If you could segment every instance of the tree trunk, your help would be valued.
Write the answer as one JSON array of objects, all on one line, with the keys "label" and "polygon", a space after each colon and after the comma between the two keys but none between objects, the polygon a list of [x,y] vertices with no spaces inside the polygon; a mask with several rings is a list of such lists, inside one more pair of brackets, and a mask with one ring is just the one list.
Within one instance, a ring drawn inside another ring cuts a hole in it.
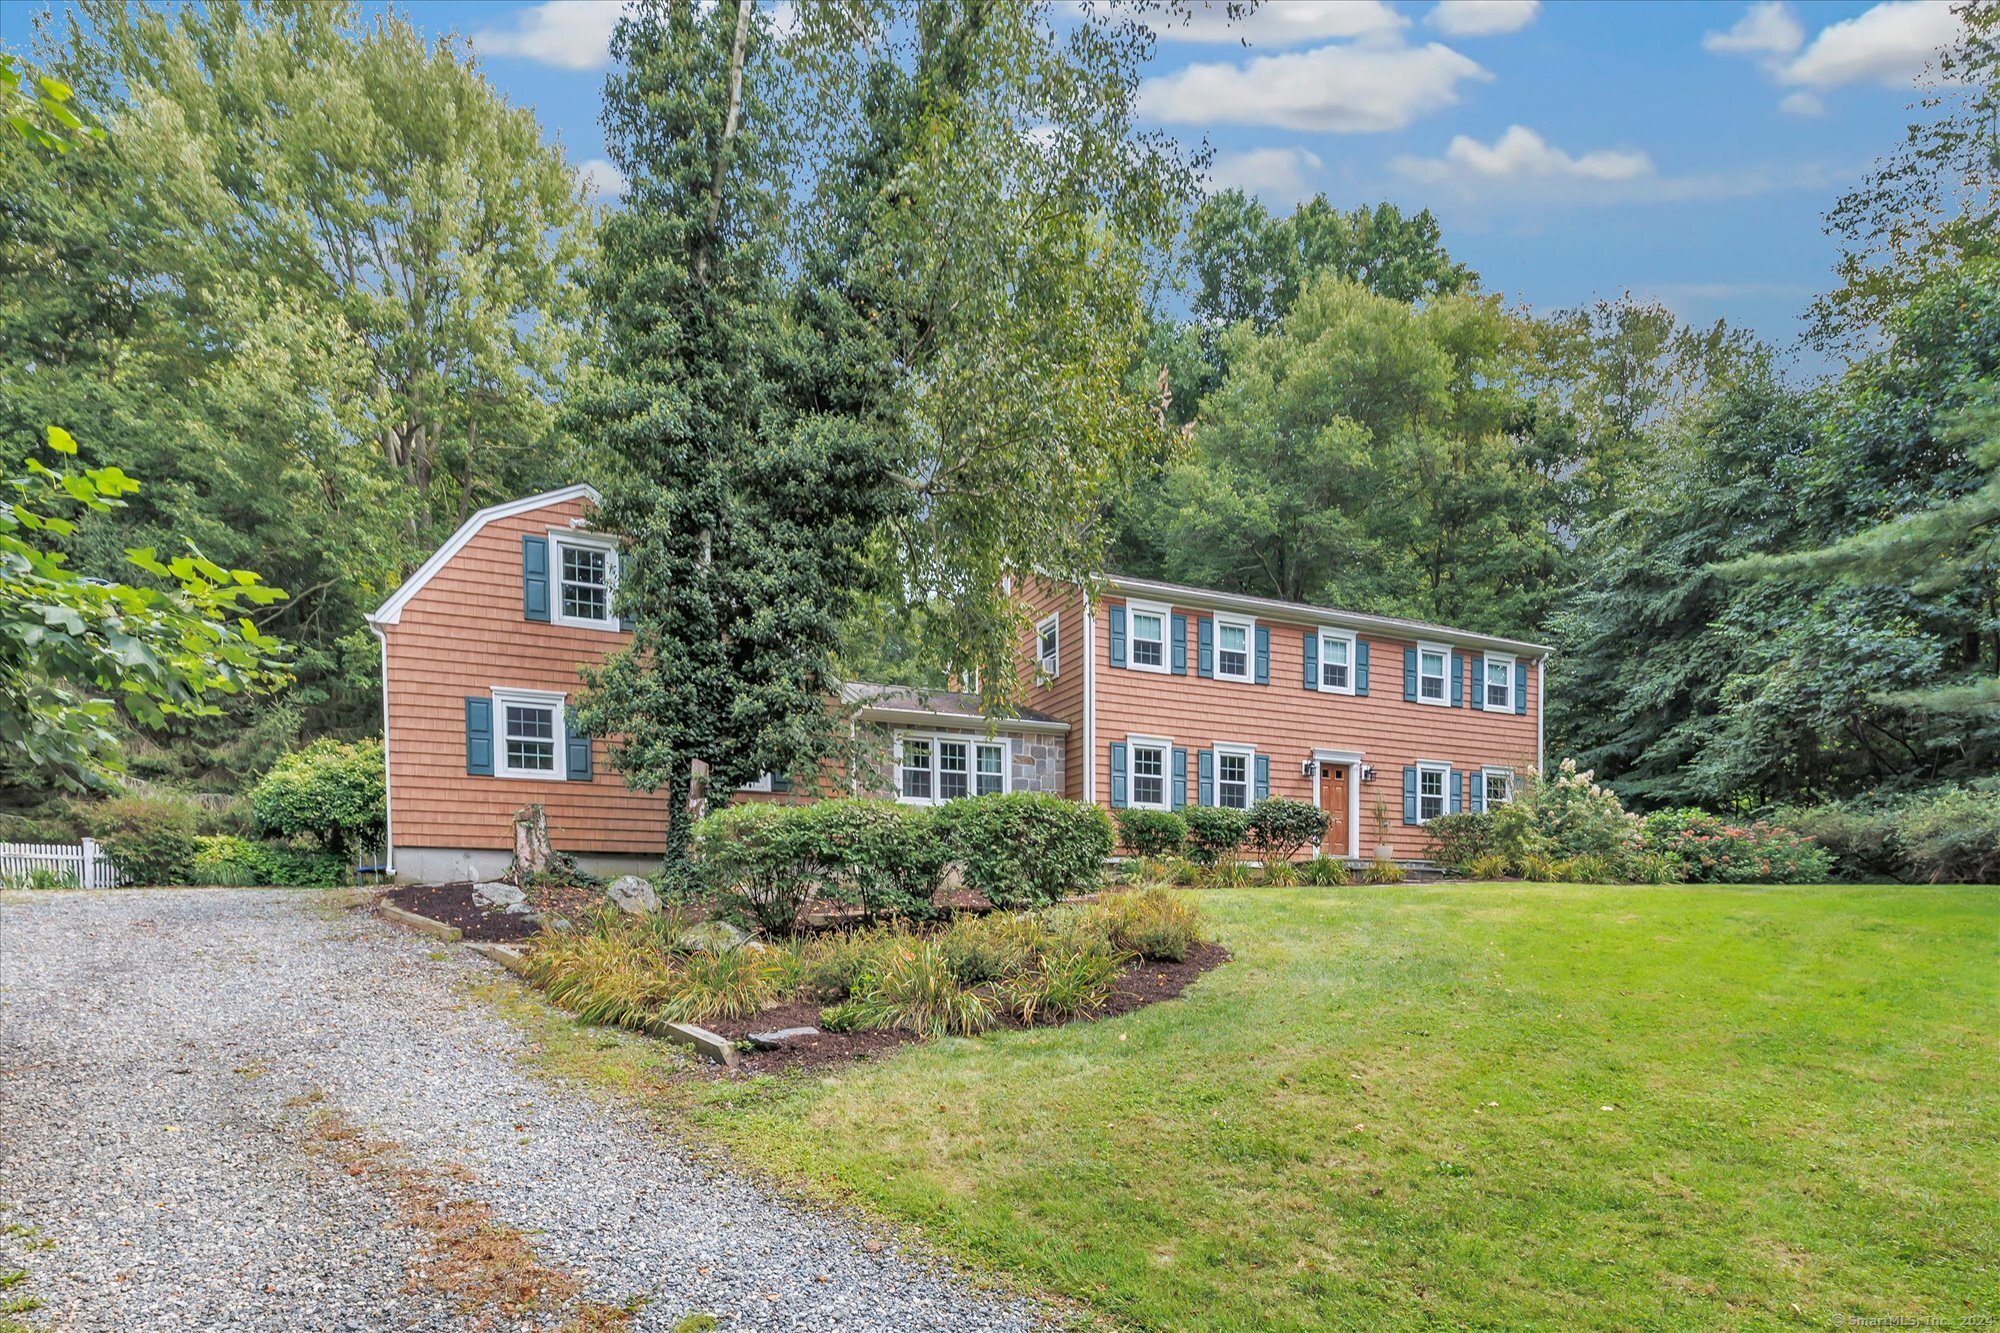
[{"label": "tree trunk", "polygon": [[669,823],[667,830],[665,862],[672,878],[684,877],[690,871],[691,821],[689,817],[689,799],[691,787],[691,771],[686,767],[675,771],[667,783],[667,804]]},{"label": "tree trunk", "polygon": [[549,837],[544,807],[536,802],[517,812],[513,822],[514,863],[512,873],[517,882],[524,886],[533,876],[548,873],[553,866],[555,855]]},{"label": "tree trunk", "polygon": [[744,60],[752,8],[751,0],[737,0],[729,72],[728,97],[723,134],[717,149],[707,211],[707,234],[696,256],[694,275],[698,285],[707,285],[709,251],[718,243],[715,234],[719,224],[730,147],[738,128]]}]

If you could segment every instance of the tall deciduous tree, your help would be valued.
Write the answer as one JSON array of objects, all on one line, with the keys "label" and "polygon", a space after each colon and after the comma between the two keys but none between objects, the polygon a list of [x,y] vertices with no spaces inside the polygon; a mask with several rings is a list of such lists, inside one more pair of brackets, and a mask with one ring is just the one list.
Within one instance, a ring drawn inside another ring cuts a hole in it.
[{"label": "tall deciduous tree", "polygon": [[361,615],[474,506],[575,477],[554,418],[554,389],[573,357],[582,306],[572,271],[591,235],[581,182],[527,110],[509,105],[478,73],[462,43],[428,40],[394,13],[365,20],[354,4],[221,3],[168,8],[90,0],[66,10],[51,62],[100,108],[113,133],[104,145],[51,162],[9,161],[0,240],[0,423],[15,431],[57,419],[150,485],[125,509],[79,531],[72,549],[80,569],[115,573],[123,547],[192,539],[219,561],[263,569],[298,595],[266,612],[268,625],[300,644],[300,689],[313,728],[361,729],[380,700]]}]

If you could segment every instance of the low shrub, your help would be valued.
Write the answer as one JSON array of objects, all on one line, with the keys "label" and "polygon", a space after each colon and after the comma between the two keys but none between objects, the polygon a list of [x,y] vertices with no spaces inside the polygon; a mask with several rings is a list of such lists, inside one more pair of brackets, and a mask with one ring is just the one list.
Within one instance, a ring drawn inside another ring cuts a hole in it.
[{"label": "low shrub", "polygon": [[797,961],[798,991],[802,998],[825,1000],[844,1000],[868,971],[879,965],[887,950],[895,946],[897,937],[884,930],[858,930],[848,932],[817,935],[800,943],[796,951]]},{"label": "low shrub", "polygon": [[1307,847],[1316,847],[1324,838],[1329,821],[1326,812],[1309,802],[1273,797],[1257,801],[1248,812],[1243,839],[1253,853],[1267,865],[1289,862]]},{"label": "low shrub", "polygon": [[1905,807],[1899,802],[1862,797],[1851,801],[1779,808],[1774,814],[1773,822],[1811,838],[1833,856],[1838,872],[1855,879],[1912,878],[1912,868],[1900,852],[1897,826]]},{"label": "low shrub", "polygon": [[789,934],[795,930],[803,905],[819,887],[823,871],[812,855],[812,840],[805,826],[792,812],[805,807],[786,807],[762,802],[728,806],[699,820],[693,831],[694,854],[709,892],[718,900],[727,914],[740,916],[767,932]]},{"label": "low shrub", "polygon": [[1016,913],[996,913],[981,917],[960,917],[937,936],[937,943],[944,951],[953,974],[962,985],[970,987],[996,981],[1029,965],[1035,956],[1040,927],[1031,915]]},{"label": "low shrub", "polygon": [[381,841],[386,827],[386,783],[382,742],[376,738],[346,744],[325,737],[280,758],[250,789],[250,806],[259,831],[287,839],[304,838],[323,850],[345,858]]},{"label": "low shrub", "polygon": [[951,801],[935,810],[938,832],[966,887],[981,894],[996,908],[1017,909],[1045,906],[1067,895],[1090,891],[1099,884],[1104,863],[1114,848],[1112,820],[1101,808],[1045,793],[1019,793]]},{"label": "low shrub", "polygon": [[1121,951],[1156,960],[1183,961],[1195,945],[1203,941],[1201,913],[1192,901],[1177,891],[1156,887],[1102,895],[1092,912],[1111,944]]},{"label": "low shrub", "polygon": [[1960,788],[1928,793],[1896,812],[1893,842],[1909,878],[1934,883],[2000,883],[2000,791]]},{"label": "low shrub", "polygon": [[1832,858],[1826,850],[1796,831],[1761,821],[1745,825],[1731,823],[1700,810],[1682,809],[1654,812],[1644,820],[1644,850],[1675,859],[1691,882],[1798,884],[1825,882],[1832,875]]},{"label": "low shrub", "polygon": [[170,798],[123,797],[100,802],[92,811],[95,838],[130,883],[149,886],[185,884],[191,880],[198,846],[196,813],[188,803]]},{"label": "low shrub", "polygon": [[1095,1014],[1106,1006],[1125,958],[1112,944],[1099,938],[1062,943],[1041,953],[1032,966],[1008,978],[999,988],[1001,1003],[1024,1023],[1059,1021]]},{"label": "low shrub", "polygon": [[993,1025],[996,1007],[988,997],[961,985],[953,973],[949,957],[936,941],[912,941],[892,950],[858,980],[851,996],[841,1007],[840,1021],[851,1025],[850,1030],[900,1029],[925,1037],[975,1034]]},{"label": "low shrub", "polygon": [[346,883],[350,876],[348,858],[334,853],[308,850],[227,835],[198,836],[187,884],[214,886],[330,887]]},{"label": "low shrub", "polygon": [[1470,858],[1460,872],[1469,878],[1477,880],[1497,880],[1507,876],[1511,868],[1506,856],[1496,851],[1489,851]]},{"label": "low shrub", "polygon": [[886,800],[843,799],[785,808],[779,818],[795,825],[797,860],[815,865],[818,894],[859,907],[868,922],[886,916],[925,920],[934,914],[932,901],[943,875],[946,859],[929,810]]},{"label": "low shrub", "polygon": [[1646,885],[1659,885],[1681,883],[1686,877],[1685,869],[1676,856],[1652,851],[1643,851],[1626,859],[1625,874],[1631,882]]},{"label": "low shrub", "polygon": [[1485,812],[1448,814],[1430,819],[1423,827],[1428,839],[1430,858],[1443,868],[1456,874],[1466,874],[1473,861],[1500,851],[1493,815]]},{"label": "low shrub", "polygon": [[1184,816],[1188,831],[1188,857],[1198,866],[1209,867],[1233,860],[1244,841],[1248,822],[1248,812],[1225,807],[1201,806],[1188,808]]},{"label": "low shrub", "polygon": [[1351,873],[1345,861],[1334,857],[1318,856],[1303,862],[1298,869],[1299,883],[1316,887],[1343,887],[1351,883]]},{"label": "low shrub", "polygon": [[1371,885],[1393,885],[1404,881],[1406,872],[1403,867],[1392,861],[1378,858],[1370,863],[1364,872],[1364,883]]},{"label": "low shrub", "polygon": [[1143,858],[1163,858],[1181,855],[1187,839],[1187,824],[1181,816],[1169,811],[1128,808],[1116,812],[1119,841],[1129,854]]}]

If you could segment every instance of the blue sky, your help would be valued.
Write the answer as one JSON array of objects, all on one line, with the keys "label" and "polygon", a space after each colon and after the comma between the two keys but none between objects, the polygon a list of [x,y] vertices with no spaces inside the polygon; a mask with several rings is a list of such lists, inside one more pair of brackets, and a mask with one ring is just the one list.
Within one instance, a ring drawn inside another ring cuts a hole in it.
[{"label": "blue sky", "polygon": [[[1527,0],[1356,0],[1298,3],[1279,0],[1232,29],[1210,11],[1161,42],[1140,99],[1149,123],[1215,148],[1217,181],[1252,189],[1279,211],[1320,189],[1339,207],[1386,199],[1439,214],[1450,250],[1481,273],[1487,287],[1541,311],[1631,292],[1660,299],[1690,320],[1729,319],[1789,347],[1809,299],[1829,284],[1835,249],[1820,227],[1824,210],[1903,134],[1925,62],[1956,24],[1943,0],[1795,3],[1790,0],[1597,4]],[[416,0],[403,6],[424,29],[469,35],[489,76],[510,98],[531,106],[580,163],[603,156],[599,93],[617,0]],[[8,45],[26,45],[25,5],[3,5]],[[1807,374],[1823,368],[1809,354],[1796,363]]]}]

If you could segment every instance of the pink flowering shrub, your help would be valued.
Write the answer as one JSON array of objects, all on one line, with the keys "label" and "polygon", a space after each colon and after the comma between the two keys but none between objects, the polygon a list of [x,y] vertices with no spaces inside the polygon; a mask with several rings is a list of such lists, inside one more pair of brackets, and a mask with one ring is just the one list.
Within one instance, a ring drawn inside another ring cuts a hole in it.
[{"label": "pink flowering shrub", "polygon": [[1644,819],[1644,843],[1647,851],[1674,859],[1689,882],[1744,884],[1799,884],[1827,882],[1833,872],[1833,857],[1814,840],[1791,829],[1762,820],[1750,823],[1733,822],[1697,809],[1658,810]]}]

